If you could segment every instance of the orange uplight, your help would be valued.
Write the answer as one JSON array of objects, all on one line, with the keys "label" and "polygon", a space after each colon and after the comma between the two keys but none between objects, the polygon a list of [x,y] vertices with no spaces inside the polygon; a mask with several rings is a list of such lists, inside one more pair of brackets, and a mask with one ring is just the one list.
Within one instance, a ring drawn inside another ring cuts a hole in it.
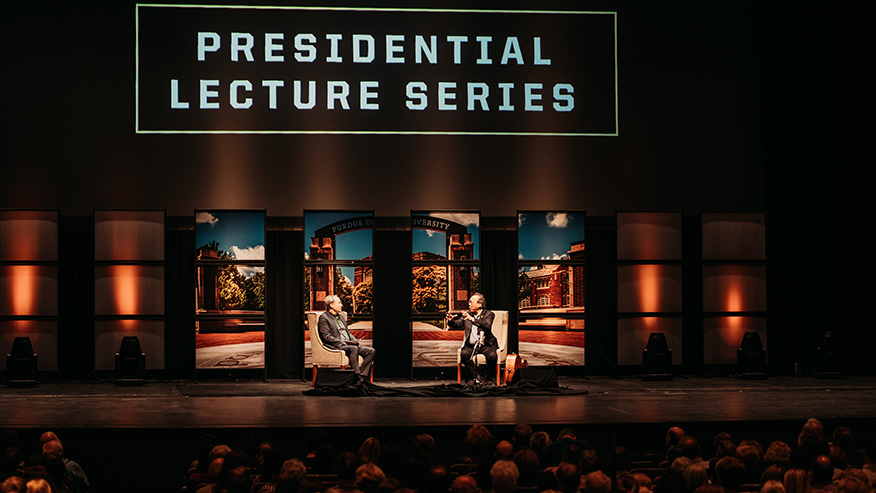
[{"label": "orange uplight", "polygon": [[732,282],[728,287],[724,302],[724,311],[733,312],[737,312],[742,311],[742,297],[741,288],[737,282]]},{"label": "orange uplight", "polygon": [[726,284],[724,298],[724,311],[734,312],[743,311],[744,295],[744,289],[741,276],[742,274],[738,268],[729,267],[725,280]]},{"label": "orange uplight", "polygon": [[720,337],[733,351],[735,356],[735,350],[740,343],[746,331],[745,324],[745,317],[722,317],[720,325]]},{"label": "orange uplight", "polygon": [[635,274],[638,281],[638,292],[640,311],[645,312],[659,312],[662,300],[661,283],[661,266],[657,265],[640,265],[636,266],[636,270]]},{"label": "orange uplight", "polygon": [[39,270],[38,266],[11,266],[12,292],[12,315],[23,316],[35,314],[38,285]]},{"label": "orange uplight", "polygon": [[36,326],[38,322],[31,320],[14,320],[10,321],[12,328],[13,333],[17,336],[20,334],[27,334],[33,332],[37,330]]},{"label": "orange uplight", "polygon": [[656,317],[643,317],[642,320],[644,325],[647,330],[647,334],[645,334],[644,342],[647,343],[648,335],[652,332],[656,330],[658,323],[659,319]]},{"label": "orange uplight", "polygon": [[134,314],[138,313],[139,307],[139,286],[138,282],[141,276],[141,267],[130,265],[118,265],[110,267],[110,274],[113,279],[113,295],[117,314]]}]

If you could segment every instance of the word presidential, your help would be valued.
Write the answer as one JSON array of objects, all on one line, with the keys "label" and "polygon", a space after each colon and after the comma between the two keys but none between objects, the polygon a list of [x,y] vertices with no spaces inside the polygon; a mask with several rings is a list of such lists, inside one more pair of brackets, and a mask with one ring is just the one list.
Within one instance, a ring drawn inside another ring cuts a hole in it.
[{"label": "word presidential", "polygon": [[[520,38],[514,35],[495,40],[492,36],[449,35],[441,39],[435,35],[394,35],[376,36],[369,34],[326,34],[320,37],[313,33],[299,33],[293,37],[291,54],[284,33],[266,33],[257,36],[247,32],[233,32],[226,38],[215,32],[198,32],[196,55],[198,63],[219,59],[244,64],[258,61],[267,63],[334,64],[438,65],[442,64],[484,66],[550,66],[553,61],[542,52],[541,37]],[[270,79],[257,80],[237,79],[223,86],[218,79],[198,79],[198,94],[184,94],[180,89],[180,79],[170,79],[170,108],[175,110],[202,109],[219,109],[226,105],[237,110],[246,110],[258,105],[274,110],[289,101],[297,110],[310,110],[320,105],[329,110],[341,109],[380,110],[382,100],[380,80],[292,80],[290,88],[286,80]],[[546,109],[558,112],[570,112],[575,108],[574,87],[571,83],[555,83],[546,89],[542,82],[516,82],[440,81],[431,85],[419,79],[405,82],[405,107],[413,112],[435,107],[441,111],[454,111],[464,108],[469,111],[519,111],[540,112]],[[464,50],[469,43],[474,43],[476,50]],[[512,103],[518,100],[521,90],[523,105]],[[378,44],[382,50],[378,58]]]}]

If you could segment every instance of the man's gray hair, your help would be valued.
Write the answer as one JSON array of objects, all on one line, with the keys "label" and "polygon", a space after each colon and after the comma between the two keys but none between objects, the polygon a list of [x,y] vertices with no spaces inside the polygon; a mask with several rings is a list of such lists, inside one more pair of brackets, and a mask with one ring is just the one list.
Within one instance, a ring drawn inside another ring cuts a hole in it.
[{"label": "man's gray hair", "polygon": [[329,295],[324,298],[324,302],[327,309],[331,303],[332,303],[336,300],[340,300],[342,299],[338,296],[334,295]]},{"label": "man's gray hair", "polygon": [[476,292],[472,294],[472,298],[475,298],[479,303],[481,307],[482,308],[486,308],[486,301],[485,296],[480,293]]}]

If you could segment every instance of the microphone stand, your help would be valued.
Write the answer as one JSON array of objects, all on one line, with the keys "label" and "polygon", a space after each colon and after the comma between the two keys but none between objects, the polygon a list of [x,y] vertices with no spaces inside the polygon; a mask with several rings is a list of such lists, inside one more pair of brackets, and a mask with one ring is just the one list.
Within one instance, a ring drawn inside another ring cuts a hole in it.
[{"label": "microphone stand", "polygon": [[472,323],[472,328],[477,327],[478,332],[478,336],[471,355],[470,359],[476,363],[476,357],[478,353],[478,350],[482,347],[484,338],[484,334],[480,327]]}]

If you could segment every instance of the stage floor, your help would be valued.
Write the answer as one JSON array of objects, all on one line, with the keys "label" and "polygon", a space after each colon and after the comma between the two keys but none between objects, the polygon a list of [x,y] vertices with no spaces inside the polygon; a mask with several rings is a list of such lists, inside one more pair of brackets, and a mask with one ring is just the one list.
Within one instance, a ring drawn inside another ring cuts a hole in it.
[{"label": "stage floor", "polygon": [[[778,377],[760,381],[742,381],[727,377],[703,378],[679,378],[666,382],[648,382],[635,378],[596,377],[588,379],[559,377],[560,386],[590,392],[586,395],[567,395],[500,397],[345,397],[304,395],[311,382],[298,380],[246,381],[198,381],[148,382],[144,387],[122,387],[107,383],[45,383],[33,388],[3,388],[0,403],[0,428],[31,429],[65,428],[86,429],[175,429],[343,427],[352,428],[384,427],[455,426],[471,423],[510,425],[522,422],[534,425],[697,423],[795,421],[815,417],[824,420],[870,420],[876,416],[876,377],[850,377],[844,380],[817,380],[813,378]],[[387,387],[416,387],[455,383],[431,380],[377,379],[374,384]]]}]

